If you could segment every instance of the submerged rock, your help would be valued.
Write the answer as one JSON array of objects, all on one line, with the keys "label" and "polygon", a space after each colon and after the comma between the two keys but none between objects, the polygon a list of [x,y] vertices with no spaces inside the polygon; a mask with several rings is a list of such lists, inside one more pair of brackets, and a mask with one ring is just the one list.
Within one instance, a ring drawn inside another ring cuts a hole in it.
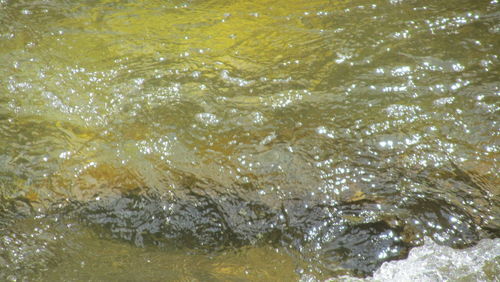
[{"label": "submerged rock", "polygon": [[[411,248],[422,244],[425,236],[431,237],[438,243],[453,247],[465,247],[477,243],[481,238],[495,237],[499,230],[490,222],[482,227],[482,221],[465,206],[456,205],[452,198],[444,198],[423,189],[416,195],[408,193],[383,198],[381,194],[367,194],[364,186],[353,186],[351,192],[339,196],[337,200],[327,200],[321,195],[304,194],[274,195],[261,197],[258,191],[250,189],[232,189],[186,180],[186,186],[163,194],[142,189],[85,201],[69,201],[40,212],[33,209],[29,200],[1,200],[0,231],[0,256],[2,279],[7,279],[9,274],[22,273],[23,277],[31,277],[57,264],[71,247],[64,242],[64,235],[74,233],[79,227],[89,226],[93,233],[103,238],[118,239],[139,247],[153,247],[161,249],[182,249],[209,254],[219,253],[248,246],[271,246],[285,250],[293,257],[310,265],[313,270],[326,275],[350,275],[363,276],[370,275],[386,261],[405,258]],[[453,180],[429,183],[426,188],[439,183],[455,189],[472,186],[464,181],[454,182],[459,178],[448,178]],[[426,180],[426,174],[421,173],[416,176]],[[395,185],[381,180],[380,185]]]},{"label": "submerged rock", "polygon": [[404,258],[411,247],[422,244],[424,235],[430,235],[443,244],[456,247],[471,246],[484,235],[466,212],[443,201],[429,198],[403,202],[391,209],[382,208],[381,204],[369,199],[345,202],[327,202],[305,197],[289,198],[272,205],[260,201],[255,197],[191,188],[181,195],[163,197],[156,195],[129,195],[98,200],[81,204],[74,211],[84,222],[98,227],[102,235],[127,241],[139,246],[152,245],[163,247],[188,248],[211,252],[251,245],[270,245],[287,248],[293,252],[297,251],[303,259],[330,273],[348,273],[362,276],[371,274],[385,261]]},{"label": "submerged rock", "polygon": [[216,197],[200,191],[193,191],[182,198],[172,198],[167,201],[151,196],[138,196],[134,195],[96,201],[82,205],[77,212],[85,222],[100,227],[102,234],[128,241],[138,246],[155,245],[166,247],[192,248],[210,252],[250,245],[261,245],[268,244],[284,247],[298,251],[307,260],[321,267],[335,271],[347,271],[362,275],[370,274],[385,261],[404,257],[412,243],[403,242],[402,227],[392,227],[383,220],[375,218],[373,222],[361,223],[351,222],[343,217],[343,213],[353,213],[353,205],[337,206],[311,202],[303,199],[290,199],[282,202],[280,206],[270,207],[256,201],[249,201],[235,195],[220,195]]}]

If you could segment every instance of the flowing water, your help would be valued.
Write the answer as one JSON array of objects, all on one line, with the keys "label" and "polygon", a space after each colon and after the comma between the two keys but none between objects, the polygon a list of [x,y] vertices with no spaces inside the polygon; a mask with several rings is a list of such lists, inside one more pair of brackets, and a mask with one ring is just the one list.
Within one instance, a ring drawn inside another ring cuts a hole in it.
[{"label": "flowing water", "polygon": [[498,0],[263,0],[241,1],[208,0],[166,1],[108,0],[104,1],[26,0],[0,0],[0,281],[283,281],[350,280],[401,281],[472,280],[497,281],[500,275],[500,183],[499,178],[500,126],[500,5]]}]

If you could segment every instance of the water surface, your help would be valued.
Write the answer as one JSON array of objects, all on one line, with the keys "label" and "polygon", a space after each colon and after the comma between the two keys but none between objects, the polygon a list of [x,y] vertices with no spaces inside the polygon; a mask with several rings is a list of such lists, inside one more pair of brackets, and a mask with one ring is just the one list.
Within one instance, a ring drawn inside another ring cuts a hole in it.
[{"label": "water surface", "polygon": [[[406,258],[412,248],[422,245],[426,236],[440,245],[463,249],[499,236],[499,89],[500,17],[498,1],[323,0],[227,1],[18,1],[0,0],[0,227],[0,279],[79,280],[289,280],[371,276],[384,262]],[[498,258],[487,257],[485,264],[494,265],[480,278],[498,276]]]}]

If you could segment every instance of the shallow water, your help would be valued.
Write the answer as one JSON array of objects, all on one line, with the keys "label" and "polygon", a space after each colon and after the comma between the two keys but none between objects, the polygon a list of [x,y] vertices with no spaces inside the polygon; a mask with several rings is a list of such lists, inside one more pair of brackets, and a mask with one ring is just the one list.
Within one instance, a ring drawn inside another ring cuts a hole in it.
[{"label": "shallow water", "polygon": [[[395,269],[406,269],[405,260],[428,237],[441,245],[463,249],[499,236],[499,88],[500,12],[498,1],[412,1],[408,0],[346,1],[117,1],[0,1],[0,279],[22,280],[257,280],[342,279],[382,275],[384,262],[393,261]],[[486,269],[474,274],[485,280],[498,276],[498,258],[485,251]],[[445,261],[451,251],[426,244]],[[442,277],[453,270],[440,268]]]}]

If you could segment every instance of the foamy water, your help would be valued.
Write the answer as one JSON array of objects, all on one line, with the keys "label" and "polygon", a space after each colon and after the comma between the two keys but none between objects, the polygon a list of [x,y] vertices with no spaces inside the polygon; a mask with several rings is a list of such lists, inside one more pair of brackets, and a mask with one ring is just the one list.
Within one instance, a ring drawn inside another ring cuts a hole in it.
[{"label": "foamy water", "polygon": [[[488,239],[482,240],[474,247],[459,250],[444,246],[440,246],[427,237],[423,246],[412,249],[407,259],[395,261],[386,262],[375,272],[373,276],[365,279],[361,279],[350,277],[333,278],[327,281],[392,281],[396,282],[413,281],[427,282],[442,281],[499,281],[500,265],[500,239]],[[304,277],[302,281],[316,281],[310,277]]]}]

